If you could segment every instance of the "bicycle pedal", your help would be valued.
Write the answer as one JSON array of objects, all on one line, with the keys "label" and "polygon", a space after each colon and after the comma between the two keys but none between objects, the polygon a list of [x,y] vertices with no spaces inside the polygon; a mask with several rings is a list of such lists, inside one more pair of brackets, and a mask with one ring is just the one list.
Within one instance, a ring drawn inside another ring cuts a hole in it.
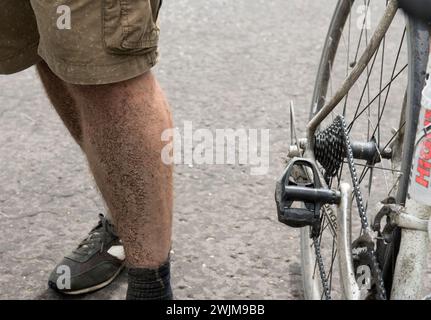
[{"label": "bicycle pedal", "polygon": [[283,223],[291,227],[298,228],[309,226],[318,227],[321,207],[326,204],[337,204],[341,201],[341,196],[340,192],[325,188],[317,167],[315,163],[305,158],[293,158],[289,163],[280,179],[276,183],[275,199],[277,206],[278,220]]}]

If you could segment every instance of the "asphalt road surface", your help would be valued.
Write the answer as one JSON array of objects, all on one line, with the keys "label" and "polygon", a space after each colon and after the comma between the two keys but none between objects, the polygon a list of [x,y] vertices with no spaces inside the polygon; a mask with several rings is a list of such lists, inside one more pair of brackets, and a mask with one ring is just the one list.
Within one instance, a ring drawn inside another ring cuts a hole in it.
[{"label": "asphalt road surface", "polygon": [[[182,128],[184,121],[191,121],[195,129],[270,129],[270,165],[267,175],[250,176],[250,165],[177,165],[176,170],[176,191],[173,258],[173,285],[178,299],[301,299],[302,295],[299,258],[299,233],[277,223],[273,197],[274,182],[283,168],[283,157],[289,144],[288,103],[293,99],[298,107],[298,122],[306,123],[316,71],[324,39],[336,1],[290,0],[239,0],[235,1],[221,0],[202,1],[194,0],[165,1],[161,15],[161,61],[155,71],[170,101],[177,127]],[[0,78],[0,299],[60,299],[64,298],[47,289],[47,278],[52,269],[65,253],[73,249],[97,221],[97,213],[104,210],[81,151],[74,143],[46,98],[33,68],[15,75]],[[126,279],[124,274],[108,288],[78,299],[124,299],[126,290]]]}]

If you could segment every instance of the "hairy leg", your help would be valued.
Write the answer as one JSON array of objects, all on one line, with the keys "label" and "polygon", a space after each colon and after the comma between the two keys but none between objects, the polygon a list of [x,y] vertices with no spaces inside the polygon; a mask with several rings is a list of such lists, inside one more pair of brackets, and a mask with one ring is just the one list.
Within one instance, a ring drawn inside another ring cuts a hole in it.
[{"label": "hairy leg", "polygon": [[155,268],[165,263],[168,258],[171,242],[172,210],[172,166],[166,165],[161,161],[161,151],[165,145],[161,140],[162,131],[173,127],[169,108],[160,87],[152,74],[149,72],[141,76],[124,82],[108,85],[86,86],[66,84],[67,88],[74,100],[81,116],[82,138],[82,147],[87,156],[91,168],[99,188],[109,208],[126,252],[126,260],[129,266],[137,268]]}]

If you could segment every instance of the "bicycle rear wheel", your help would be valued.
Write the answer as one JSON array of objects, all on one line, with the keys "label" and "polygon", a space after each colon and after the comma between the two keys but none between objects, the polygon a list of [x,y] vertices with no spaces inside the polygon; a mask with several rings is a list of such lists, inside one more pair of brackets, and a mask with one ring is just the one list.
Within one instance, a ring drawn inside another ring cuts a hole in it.
[{"label": "bicycle rear wheel", "polygon": [[[420,58],[420,51],[424,44],[419,33],[419,25],[413,21],[406,22],[404,15],[398,12],[378,49],[374,54],[363,73],[327,119],[320,126],[321,130],[329,126],[337,115],[343,115],[348,126],[351,140],[364,143],[373,143],[377,148],[379,161],[357,160],[356,165],[359,175],[360,186],[370,223],[377,204],[389,197],[395,198],[397,203],[404,204],[406,197],[418,116],[420,107],[420,97],[425,69]],[[357,0],[339,0],[329,30],[324,46],[312,99],[311,117],[321,109],[333,96],[337,90],[353,69],[367,46],[386,8],[384,1]],[[328,284],[332,298],[343,298],[343,293],[339,284],[341,279],[337,261],[341,257],[337,257],[336,221],[334,210],[330,207],[325,207],[321,213],[321,232],[318,240],[320,245]],[[301,244],[304,292],[306,299],[321,299],[325,297],[314,248],[309,229],[305,228],[301,230]],[[389,294],[392,283],[392,276],[399,244],[399,232],[396,232],[392,243],[383,243],[383,248],[380,252],[380,263],[384,273],[385,285]],[[352,183],[348,165],[343,161],[338,173],[328,181],[331,188],[339,188],[342,182]],[[355,204],[352,208],[352,236],[354,240],[364,233]],[[370,297],[371,290],[364,287],[361,297]]]}]

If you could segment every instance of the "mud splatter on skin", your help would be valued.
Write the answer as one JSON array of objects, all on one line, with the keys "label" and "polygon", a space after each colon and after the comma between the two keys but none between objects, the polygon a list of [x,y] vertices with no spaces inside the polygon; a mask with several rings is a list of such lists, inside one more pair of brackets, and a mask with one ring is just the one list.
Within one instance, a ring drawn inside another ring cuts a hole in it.
[{"label": "mud splatter on skin", "polygon": [[76,102],[82,117],[81,121],[83,141],[82,145],[99,188],[112,214],[120,236],[124,243],[128,265],[136,267],[156,267],[167,260],[171,242],[172,208],[172,170],[172,166],[167,166],[161,162],[161,150],[167,143],[161,141],[161,135],[164,130],[172,127],[171,113],[161,90],[151,73],[117,84],[90,86],[67,85]]}]

